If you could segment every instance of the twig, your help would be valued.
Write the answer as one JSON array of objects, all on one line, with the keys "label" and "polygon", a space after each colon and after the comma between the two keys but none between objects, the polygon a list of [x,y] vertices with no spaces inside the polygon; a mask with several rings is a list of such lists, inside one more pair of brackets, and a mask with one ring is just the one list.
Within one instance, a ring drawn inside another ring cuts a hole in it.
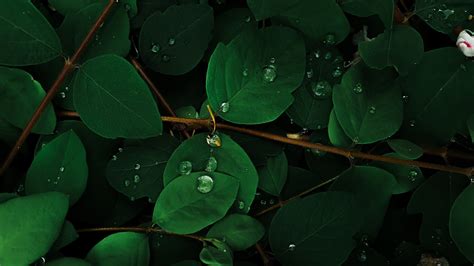
[{"label": "twig", "polygon": [[90,43],[112,9],[112,8],[116,2],[115,0],[109,0],[108,3],[82,42],[79,47],[71,58],[66,60],[62,70],[35,111],[32,117],[23,130],[20,136],[8,155],[0,170],[0,176],[2,176],[14,159],[28,137],[41,116],[41,115],[45,109],[52,100],[69,74],[74,70],[76,64]]},{"label": "twig", "polygon": [[259,243],[255,244],[255,247],[261,258],[264,266],[268,266],[270,265],[270,261],[266,254],[264,249],[263,249]]}]

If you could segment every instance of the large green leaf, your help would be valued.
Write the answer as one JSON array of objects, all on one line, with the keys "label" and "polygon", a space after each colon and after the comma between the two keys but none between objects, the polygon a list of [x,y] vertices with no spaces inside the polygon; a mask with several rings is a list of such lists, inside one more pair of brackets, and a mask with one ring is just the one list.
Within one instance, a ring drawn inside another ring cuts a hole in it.
[{"label": "large green leaf", "polygon": [[244,250],[250,247],[259,241],[263,236],[265,232],[265,229],[259,221],[249,216],[240,214],[232,214],[227,216],[212,226],[208,232],[207,237],[220,239],[235,251]]},{"label": "large green leaf", "polygon": [[99,242],[91,249],[87,255],[86,260],[96,266],[112,266],[119,265],[128,266],[149,265],[150,255],[148,239],[147,235],[133,232],[121,232],[110,235]]},{"label": "large green leaf", "polygon": [[402,129],[403,137],[413,141],[435,145],[442,145],[448,143],[457,131],[465,128],[465,122],[472,112],[472,103],[474,100],[474,91],[471,86],[474,84],[474,63],[455,48],[448,47],[429,51],[425,53],[422,60],[416,69],[409,74],[405,82],[404,93],[407,99],[404,110],[405,110],[404,123]]},{"label": "large green leaf", "polygon": [[259,31],[248,30],[241,33],[228,45],[219,44],[211,57],[208,68],[206,84],[207,95],[212,109],[218,112],[219,116],[228,121],[241,124],[258,124],[273,121],[285,111],[291,104],[293,100],[291,93],[302,83],[305,67],[305,51],[304,42],[296,32],[288,28],[280,27],[269,27]]},{"label": "large green leaf", "polygon": [[262,166],[258,168],[259,180],[259,188],[268,193],[278,197],[285,184],[287,178],[288,170],[288,162],[285,154],[286,153],[282,152],[278,155],[273,157],[268,157],[266,161],[266,165]]},{"label": "large green leaf", "polygon": [[365,234],[367,234],[375,238],[382,224],[385,213],[392,195],[393,189],[396,184],[396,179],[391,173],[379,168],[367,166],[355,166],[340,175],[336,181],[331,185],[330,190],[343,191],[352,192],[355,196],[356,201],[359,205],[361,209],[359,215],[362,219],[362,226],[359,232]]},{"label": "large green leaf", "polygon": [[77,202],[83,193],[86,187],[88,174],[88,168],[86,160],[86,153],[83,145],[75,132],[71,130],[60,135],[43,147],[37,154],[28,170],[25,185],[25,190],[27,194],[33,194],[51,191],[57,191],[69,195],[70,199],[69,203],[72,205]]},{"label": "large green leaf", "polygon": [[422,58],[424,49],[423,40],[420,34],[416,30],[409,26],[397,25],[392,28],[385,30],[386,31],[372,40],[362,42],[359,46],[359,51],[362,58],[368,66],[378,69],[382,69],[388,66],[394,66],[400,74],[404,75],[408,74]]},{"label": "large green leaf", "polygon": [[68,208],[68,197],[62,193],[54,192],[50,192],[23,197],[14,198],[5,202],[0,204],[0,236],[0,265],[27,265],[32,263],[42,256],[46,254],[60,233]]},{"label": "large green leaf", "polygon": [[[438,172],[426,180],[413,194],[407,206],[407,211],[409,214],[420,213],[424,216],[419,233],[419,239],[424,248],[433,250],[446,257],[454,264],[459,265],[463,265],[459,262],[464,262],[465,260],[450,236],[450,232],[448,225],[450,222],[450,212],[455,201],[459,194],[466,188],[469,183],[469,179],[464,176],[460,175]],[[462,219],[468,219],[469,209],[464,209]],[[467,230],[463,232],[467,234]]]},{"label": "large green leaf", "polygon": [[211,34],[214,24],[213,10],[210,6],[203,4],[190,4],[186,5],[175,5],[170,7],[163,12],[157,11],[146,20],[140,32],[139,43],[139,50],[142,58],[147,66],[156,71],[164,74],[173,75],[180,75],[188,72],[194,68],[201,60],[211,38]]},{"label": "large green leaf", "polygon": [[341,265],[349,255],[355,245],[352,237],[359,227],[358,218],[358,208],[354,201],[353,197],[350,193],[342,192],[323,192],[300,199],[291,202],[279,209],[272,221],[269,231],[269,240],[271,247],[279,261],[284,265],[296,265],[300,266],[321,265]]},{"label": "large green leaf", "polygon": [[468,17],[474,10],[471,0],[418,0],[416,2],[415,13],[420,17],[435,30],[450,35],[455,27],[466,21]]},{"label": "large green leaf", "polygon": [[240,186],[237,198],[236,209],[242,212],[248,212],[255,196],[258,183],[258,175],[256,170],[251,161],[243,149],[229,137],[224,134],[219,134],[222,144],[221,148],[213,148],[209,147],[206,141],[207,135],[203,133],[194,136],[190,139],[182,143],[173,153],[167,164],[163,175],[163,179],[165,187],[171,183],[176,178],[188,172],[181,169],[182,164],[190,163],[189,173],[194,172],[198,172],[206,170],[208,163],[212,156],[217,163],[217,168],[211,171],[231,176],[240,181]]},{"label": "large green leaf", "polygon": [[450,235],[457,246],[462,253],[472,262],[474,262],[474,231],[472,224],[474,221],[474,217],[473,213],[474,207],[474,185],[471,184],[459,195],[453,204],[450,212],[449,223],[449,229]]},{"label": "large green leaf", "polygon": [[134,68],[126,60],[115,55],[104,55],[88,60],[79,70],[74,85],[74,105],[84,123],[93,131],[99,135],[108,138],[126,137],[127,138],[145,138],[160,135],[162,131],[162,124],[160,114],[153,98],[146,84],[140,77]]},{"label": "large green leaf", "polygon": [[[24,128],[29,121],[38,106],[46,94],[42,87],[31,75],[24,71],[19,69],[0,67],[0,118],[19,128]],[[56,125],[56,119],[52,105],[48,105],[34,128],[32,132],[42,134],[48,134],[52,133]]]},{"label": "large green leaf", "polygon": [[0,49],[0,64],[5,65],[19,66],[40,64],[51,60],[62,53],[60,40],[52,27],[49,23],[35,7],[30,1],[18,0],[2,0],[0,3],[0,38],[2,41],[2,49]]},{"label": "large green leaf", "polygon": [[[181,176],[175,179],[164,188],[156,203],[153,214],[153,222],[168,231],[180,234],[185,234],[194,233],[223,218],[236,199],[239,186],[239,182],[237,178],[221,173],[195,172],[188,175]],[[206,183],[200,182],[203,177],[207,178]]]},{"label": "large green leaf", "polygon": [[257,20],[262,20],[282,13],[292,7],[298,4],[301,0],[247,0],[247,4],[255,16]]},{"label": "large green leaf", "polygon": [[388,69],[379,71],[370,69],[361,62],[348,71],[343,77],[341,84],[336,86],[333,92],[334,109],[338,120],[345,133],[351,138],[354,143],[367,144],[388,138],[398,131],[402,123],[403,113],[403,106],[401,94],[398,84],[393,81],[394,73]]}]

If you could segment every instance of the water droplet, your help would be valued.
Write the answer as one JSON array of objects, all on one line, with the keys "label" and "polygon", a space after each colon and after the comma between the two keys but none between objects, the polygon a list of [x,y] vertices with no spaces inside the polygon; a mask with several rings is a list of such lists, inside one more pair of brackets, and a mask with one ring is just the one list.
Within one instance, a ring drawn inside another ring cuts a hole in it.
[{"label": "water droplet", "polygon": [[243,201],[239,201],[238,203],[238,207],[241,211],[242,210],[245,208],[245,203]]},{"label": "water droplet", "polygon": [[141,179],[139,175],[135,175],[133,180],[135,184],[136,183],[139,183]]},{"label": "water droplet", "polygon": [[318,50],[314,52],[314,56],[317,60],[318,59],[321,57],[321,52]]},{"label": "water droplet", "polygon": [[123,148],[119,147],[121,148],[118,148],[118,152],[120,153],[123,152]]},{"label": "water droplet", "polygon": [[296,247],[296,245],[292,243],[291,242],[288,246],[288,250],[290,251],[294,251]]},{"label": "water droplet", "polygon": [[59,170],[60,172],[64,172],[65,168],[64,167],[60,167]]},{"label": "water droplet", "polygon": [[267,204],[266,200],[262,200],[264,199],[260,200],[260,204],[262,205],[266,205]]},{"label": "water droplet", "polygon": [[404,95],[402,96],[402,100],[404,103],[408,103],[409,97],[408,95]]},{"label": "water droplet", "polygon": [[20,184],[17,189],[17,191],[16,189],[17,193],[19,193],[23,191],[24,191],[24,185],[22,184]]},{"label": "water droplet", "polygon": [[270,205],[276,204],[275,203],[274,199],[270,199],[269,202]]},{"label": "water droplet", "polygon": [[170,61],[170,57],[169,56],[165,54],[165,55],[162,56],[162,61],[165,62],[169,62]]},{"label": "water droplet", "polygon": [[411,127],[415,127],[416,125],[416,121],[414,120],[410,120],[409,123],[410,128]]},{"label": "water droplet", "polygon": [[343,62],[343,57],[341,56],[336,56],[336,57],[333,62],[334,63],[339,63]]},{"label": "water droplet", "polygon": [[192,171],[192,163],[189,161],[181,161],[178,167],[178,172],[182,175],[189,175]]},{"label": "water droplet", "polygon": [[336,43],[335,36],[334,34],[329,34],[327,35],[326,35],[324,40],[323,43],[327,45],[334,45]]},{"label": "water droplet", "polygon": [[133,196],[131,196],[130,199],[131,201],[135,201],[135,197]]},{"label": "water droplet", "polygon": [[313,95],[317,98],[321,98],[323,99],[328,97],[329,95],[330,97],[332,86],[326,81],[320,81],[316,83],[313,82],[311,86],[311,88]]},{"label": "water droplet", "polygon": [[358,137],[354,137],[353,140],[353,141],[355,144],[359,143],[359,138]]},{"label": "water droplet", "polygon": [[312,154],[313,154],[319,157],[324,157],[322,156],[326,155],[326,152],[322,151],[318,149],[311,149]]},{"label": "water droplet", "polygon": [[444,18],[446,20],[452,15],[456,12],[455,11],[450,9],[444,9],[446,10],[441,10],[442,14],[443,12]]},{"label": "water droplet", "polygon": [[277,75],[276,67],[273,65],[269,65],[265,67],[264,66],[263,73],[263,78],[265,82],[272,82],[276,79]]},{"label": "water droplet", "polygon": [[246,69],[243,69],[242,74],[244,77],[247,77],[249,73],[248,72],[248,68],[244,68]]},{"label": "water droplet", "polygon": [[212,134],[214,135],[208,135],[206,139],[207,144],[211,147],[213,148],[217,148],[222,146],[221,138],[216,134]]},{"label": "water droplet", "polygon": [[314,74],[313,69],[312,69],[306,72],[306,74],[307,78],[310,79],[313,77],[313,72]]},{"label": "water droplet", "polygon": [[159,44],[153,44],[151,48],[151,50],[153,53],[157,53],[159,52],[161,48]]},{"label": "water droplet", "polygon": [[117,155],[113,155],[112,158],[113,161],[116,161],[118,159]]},{"label": "water droplet", "polygon": [[214,183],[213,179],[209,176],[205,175],[198,177],[197,182],[198,180],[197,189],[198,191],[202,193],[208,193],[213,189]]},{"label": "water droplet", "polygon": [[335,78],[337,78],[341,76],[342,74],[342,70],[338,68],[337,68],[333,71],[332,76]]},{"label": "water droplet", "polygon": [[248,15],[245,19],[245,22],[249,23],[251,21],[251,17],[249,16]]},{"label": "water droplet", "polygon": [[131,183],[131,181],[127,179],[124,181],[124,183],[125,187],[129,187]]},{"label": "water droplet", "polygon": [[66,98],[66,93],[64,92],[60,92],[59,94],[61,98],[64,98],[62,99]]},{"label": "water droplet", "polygon": [[412,182],[416,181],[418,174],[418,172],[417,171],[413,169],[414,170],[410,170],[408,174],[409,180]]},{"label": "water droplet", "polygon": [[357,257],[360,262],[365,262],[367,259],[366,251],[365,250],[361,250]]},{"label": "water droplet", "polygon": [[325,60],[330,60],[332,57],[332,53],[331,52],[327,52],[324,57]]},{"label": "water droplet", "polygon": [[220,107],[220,109],[223,113],[227,113],[229,110],[230,106],[228,102],[223,102]]},{"label": "water droplet", "polygon": [[271,65],[272,64],[275,64],[276,62],[276,58],[272,57],[271,57],[269,61]]},{"label": "water droplet", "polygon": [[95,36],[95,40],[98,41],[100,37],[99,36],[97,33]]},{"label": "water droplet", "polygon": [[136,164],[135,164],[134,168],[135,170],[139,170],[141,167],[142,166],[138,163]]},{"label": "water droplet", "polygon": [[209,157],[205,170],[207,172],[213,172],[217,169],[218,163],[215,157],[211,156],[212,157]]},{"label": "water droplet", "polygon": [[65,87],[65,91],[69,91],[70,88],[67,86]]},{"label": "water droplet", "polygon": [[51,179],[48,178],[47,181],[49,184],[51,181]]},{"label": "water droplet", "polygon": [[370,106],[369,109],[369,113],[371,114],[375,114],[376,112],[376,107],[372,106]]},{"label": "water droplet", "polygon": [[363,88],[361,83],[358,83],[354,86],[353,91],[357,94],[359,94],[363,92]]},{"label": "water droplet", "polygon": [[169,38],[168,43],[169,46],[173,46],[174,45],[176,40],[173,38]]}]

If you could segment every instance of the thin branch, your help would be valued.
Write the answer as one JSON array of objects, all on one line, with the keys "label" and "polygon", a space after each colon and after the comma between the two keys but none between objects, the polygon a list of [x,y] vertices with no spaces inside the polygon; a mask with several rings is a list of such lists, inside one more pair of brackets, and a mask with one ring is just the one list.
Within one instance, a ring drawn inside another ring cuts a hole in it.
[{"label": "thin branch", "polygon": [[[158,99],[159,102],[163,107],[171,116],[176,117],[178,116],[176,114],[166,100],[164,96],[163,96],[150,78],[149,78],[141,64],[134,58],[130,58],[130,60],[141,76],[152,90],[155,95]],[[191,138],[190,134],[186,131],[184,129],[183,134],[187,139]]]},{"label": "thin branch", "polygon": [[270,265],[270,261],[266,254],[264,249],[263,249],[259,243],[255,244],[255,247],[261,258],[264,266],[268,266]]},{"label": "thin branch", "polygon": [[90,43],[112,9],[116,1],[114,0],[110,0],[88,33],[71,59],[66,59],[64,66],[49,90],[35,111],[32,117],[23,130],[20,136],[8,155],[1,168],[0,169],[0,176],[2,176],[14,159],[28,137],[41,116],[41,115],[45,109],[52,100],[61,87],[65,79],[73,72],[75,65]]},{"label": "thin branch", "polygon": [[78,229],[77,231],[78,233],[99,232],[128,232],[151,233],[158,233],[175,236],[187,238],[196,240],[200,241],[203,243],[207,242],[206,238],[199,236],[195,235],[177,234],[168,232],[164,230],[158,228],[148,227],[103,227],[101,228],[92,228]]}]

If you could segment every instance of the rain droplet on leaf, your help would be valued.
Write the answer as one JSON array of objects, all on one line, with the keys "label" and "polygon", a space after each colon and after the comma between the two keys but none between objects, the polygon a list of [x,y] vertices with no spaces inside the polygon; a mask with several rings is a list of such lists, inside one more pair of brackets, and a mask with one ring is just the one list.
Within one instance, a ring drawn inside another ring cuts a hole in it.
[{"label": "rain droplet on leaf", "polygon": [[335,35],[333,34],[330,34],[326,35],[324,40],[323,43],[327,45],[334,45],[336,43],[335,39]]},{"label": "rain droplet on leaf", "polygon": [[153,53],[157,53],[159,52],[161,48],[159,44],[153,44],[151,48],[151,50]]},{"label": "rain droplet on leaf", "polygon": [[414,120],[410,120],[409,123],[410,128],[411,127],[415,127],[416,125],[416,121]]},{"label": "rain droplet on leaf", "polygon": [[412,182],[416,181],[417,175],[418,177],[418,172],[415,170],[410,170],[408,175],[411,182]]},{"label": "rain droplet on leaf", "polygon": [[220,138],[218,134],[207,135],[206,141],[209,146],[213,148],[217,148],[222,146],[221,138]]},{"label": "rain droplet on leaf", "polygon": [[372,106],[370,106],[369,109],[369,113],[371,114],[375,114],[376,112],[376,107]]},{"label": "rain droplet on leaf", "polygon": [[213,172],[217,169],[218,163],[216,158],[212,156],[210,157],[209,157],[205,170],[207,172]]},{"label": "rain droplet on leaf", "polygon": [[165,54],[165,55],[162,56],[162,61],[165,62],[169,62],[170,61],[170,57],[169,56]]},{"label": "rain droplet on leaf", "polygon": [[359,94],[363,92],[363,88],[361,83],[358,83],[354,86],[353,91],[357,94]]},{"label": "rain droplet on leaf", "polygon": [[246,69],[243,69],[242,74],[244,77],[247,77],[249,73],[248,72],[248,68],[244,68]]},{"label": "rain droplet on leaf", "polygon": [[131,184],[130,180],[126,179],[124,182],[125,187],[131,186],[129,185]]},{"label": "rain droplet on leaf", "polygon": [[65,168],[64,167],[60,167],[59,170],[60,172],[64,172]]},{"label": "rain droplet on leaf", "polygon": [[266,82],[272,82],[277,78],[277,74],[276,67],[273,65],[267,65],[269,66],[265,66],[263,70],[263,80]]},{"label": "rain droplet on leaf", "polygon": [[239,201],[238,203],[238,207],[241,211],[242,210],[245,208],[245,203],[243,201]]},{"label": "rain droplet on leaf", "polygon": [[141,179],[139,175],[135,175],[133,181],[134,179],[134,183],[139,183]]},{"label": "rain droplet on leaf", "polygon": [[178,172],[182,175],[189,175],[191,173],[192,169],[192,163],[189,161],[182,161],[181,163],[180,161],[178,168]]},{"label": "rain droplet on leaf", "polygon": [[223,113],[227,113],[229,110],[230,106],[228,102],[223,102],[220,107],[220,109]]},{"label": "rain droplet on leaf", "polygon": [[173,46],[175,43],[175,39],[173,38],[169,38],[168,43],[169,46]]},{"label": "rain droplet on leaf", "polygon": [[214,184],[212,177],[205,175],[204,175],[197,178],[197,190],[202,193],[208,193],[211,191],[212,191]]},{"label": "rain droplet on leaf", "polygon": [[296,245],[292,243],[291,242],[288,246],[288,250],[290,251],[294,251],[296,247]]},{"label": "rain droplet on leaf", "polygon": [[139,170],[141,167],[142,166],[138,163],[136,164],[135,164],[134,168],[135,170]]},{"label": "rain droplet on leaf", "polygon": [[64,92],[60,92],[59,94],[61,98],[64,98],[62,99],[66,98],[66,93]]},{"label": "rain droplet on leaf", "polygon": [[330,97],[332,86],[326,81],[320,81],[316,83],[312,82],[311,88],[313,95],[317,98],[327,98],[329,95]]}]

